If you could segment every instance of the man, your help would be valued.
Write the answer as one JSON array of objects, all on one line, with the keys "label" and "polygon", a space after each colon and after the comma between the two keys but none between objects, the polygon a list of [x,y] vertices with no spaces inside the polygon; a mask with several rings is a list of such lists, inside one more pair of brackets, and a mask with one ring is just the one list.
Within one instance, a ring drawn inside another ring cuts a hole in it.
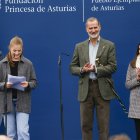
[{"label": "man", "polygon": [[82,140],[92,140],[93,121],[94,111],[92,110],[96,109],[96,113],[98,128],[99,136],[99,140],[108,140],[109,136],[109,123],[110,105],[110,100],[114,98],[115,96],[112,89],[113,88],[111,76],[116,70],[116,65],[115,46],[112,42],[104,39],[100,37],[100,33],[101,27],[100,23],[97,18],[92,17],[86,20],[86,30],[89,36],[89,39],[76,45],[71,64],[70,65],[70,69],[72,74],[74,75],[78,75],[79,77],[79,90],[78,99],[80,102],[80,112],[81,122],[82,136]]},{"label": "man", "polygon": [[130,140],[129,136],[125,134],[117,134],[119,135],[115,135],[109,138],[111,139],[108,140]]}]

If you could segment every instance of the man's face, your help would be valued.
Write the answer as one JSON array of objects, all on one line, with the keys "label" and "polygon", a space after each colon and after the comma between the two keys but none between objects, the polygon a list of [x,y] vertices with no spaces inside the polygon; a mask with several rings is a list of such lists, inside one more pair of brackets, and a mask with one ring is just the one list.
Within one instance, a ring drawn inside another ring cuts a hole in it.
[{"label": "man's face", "polygon": [[95,39],[97,39],[99,36],[101,27],[100,26],[98,22],[99,21],[93,20],[95,21],[88,21],[86,26],[86,30],[90,38]]}]

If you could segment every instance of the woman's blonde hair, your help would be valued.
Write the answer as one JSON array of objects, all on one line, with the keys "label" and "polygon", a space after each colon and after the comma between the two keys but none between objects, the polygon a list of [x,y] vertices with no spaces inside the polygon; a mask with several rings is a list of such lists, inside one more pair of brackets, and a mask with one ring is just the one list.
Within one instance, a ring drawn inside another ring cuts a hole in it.
[{"label": "woman's blonde hair", "polygon": [[8,46],[9,50],[9,51],[7,55],[8,63],[9,61],[10,66],[14,66],[14,63],[12,62],[12,58],[10,50],[13,45],[20,45],[23,49],[23,42],[21,38],[17,36],[13,37],[10,41],[9,48]]}]

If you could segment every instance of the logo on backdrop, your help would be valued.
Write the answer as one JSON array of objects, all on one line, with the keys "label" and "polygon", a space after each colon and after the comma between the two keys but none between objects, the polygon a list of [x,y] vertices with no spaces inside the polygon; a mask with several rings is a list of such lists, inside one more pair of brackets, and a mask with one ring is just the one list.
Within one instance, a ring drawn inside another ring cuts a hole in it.
[{"label": "logo on backdrop", "polygon": [[66,1],[62,3],[61,1],[56,3],[54,1],[54,3],[47,1],[47,2],[44,0],[5,0],[4,11],[6,13],[65,13],[63,12],[68,13],[72,12],[73,13],[77,11],[77,8],[74,2],[74,5],[73,2],[69,1]]},{"label": "logo on backdrop", "polygon": [[115,12],[124,12],[130,9],[130,8],[133,9],[135,9],[132,6],[140,4],[140,0],[89,0],[91,1],[82,0],[83,6],[82,5],[83,9],[83,22],[85,19],[85,12],[86,14],[85,9],[87,12],[87,10],[95,13],[102,12],[109,12],[107,13],[112,12],[110,13]]},{"label": "logo on backdrop", "polygon": [[[2,0],[0,0],[0,10],[4,9],[3,10],[4,13],[38,13],[51,14],[56,13],[54,14],[71,13],[74,17],[74,13],[79,12],[78,10],[80,10],[81,13],[81,17],[84,23],[85,18],[85,14],[88,11],[96,13],[99,12],[123,12],[131,8],[135,9],[131,6],[140,4],[140,0],[91,0],[87,1],[85,0],[81,0],[81,4],[79,5],[78,6],[77,0],[72,0],[74,1],[68,0],[57,0],[57,2],[53,2],[52,4],[52,0],[12,0],[4,0],[2,4]],[[81,12],[80,8],[81,9],[83,10]]]}]

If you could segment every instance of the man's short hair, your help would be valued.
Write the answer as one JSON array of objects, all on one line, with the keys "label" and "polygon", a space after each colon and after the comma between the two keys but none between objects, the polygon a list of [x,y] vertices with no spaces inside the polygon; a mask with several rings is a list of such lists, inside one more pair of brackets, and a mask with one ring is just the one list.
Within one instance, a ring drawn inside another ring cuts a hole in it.
[{"label": "man's short hair", "polygon": [[120,134],[112,136],[111,136],[109,140],[131,140],[128,135],[124,134]]},{"label": "man's short hair", "polygon": [[99,25],[101,25],[98,19],[94,17],[91,17],[87,19],[85,24],[87,27],[87,23],[90,21],[97,21]]}]

